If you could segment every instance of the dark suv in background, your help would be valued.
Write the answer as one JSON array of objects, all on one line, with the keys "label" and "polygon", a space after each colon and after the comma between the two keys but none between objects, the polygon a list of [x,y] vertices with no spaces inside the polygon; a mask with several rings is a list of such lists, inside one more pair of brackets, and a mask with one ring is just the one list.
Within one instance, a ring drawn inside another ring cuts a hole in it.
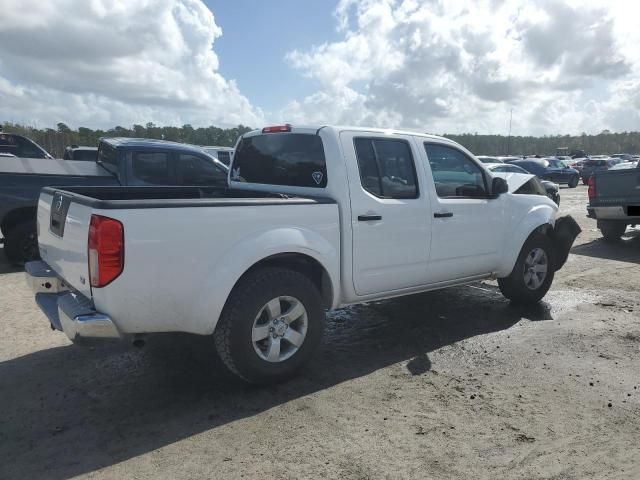
[{"label": "dark suv in background", "polygon": [[46,150],[28,138],[17,134],[3,133],[0,130],[0,153],[6,154],[5,156],[13,156],[21,158],[46,158],[50,159],[53,158]]},{"label": "dark suv in background", "polygon": [[508,163],[516,165],[544,180],[548,180],[560,184],[567,184],[570,188],[574,188],[578,185],[580,178],[580,173],[576,170],[567,166],[560,160],[556,158],[528,158],[526,159],[511,161]]},{"label": "dark suv in background", "polygon": [[609,170],[612,167],[618,163],[620,163],[620,160],[611,158],[607,159],[595,159],[591,158],[593,159],[588,159],[583,162],[581,172],[581,177],[584,184],[588,184],[589,178],[596,172]]}]

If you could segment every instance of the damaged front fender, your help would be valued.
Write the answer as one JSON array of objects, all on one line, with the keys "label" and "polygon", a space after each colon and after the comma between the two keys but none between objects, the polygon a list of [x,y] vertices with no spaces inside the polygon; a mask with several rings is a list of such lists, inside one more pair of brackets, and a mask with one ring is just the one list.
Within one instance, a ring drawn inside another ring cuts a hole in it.
[{"label": "damaged front fender", "polygon": [[566,262],[571,248],[575,240],[582,230],[573,217],[569,215],[556,218],[555,226],[551,234],[554,243],[556,247],[555,264],[555,269],[556,271],[562,268]]}]

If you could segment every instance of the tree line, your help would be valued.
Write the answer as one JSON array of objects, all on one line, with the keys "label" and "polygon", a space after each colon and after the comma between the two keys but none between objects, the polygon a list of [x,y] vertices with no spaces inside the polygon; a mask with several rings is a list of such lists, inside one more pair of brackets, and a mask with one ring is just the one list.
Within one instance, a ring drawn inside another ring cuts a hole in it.
[{"label": "tree line", "polygon": [[581,150],[591,155],[600,154],[614,154],[619,153],[640,154],[640,132],[620,132],[616,133],[605,130],[598,134],[591,135],[584,133],[575,136],[567,135],[544,136],[540,137],[528,136],[515,136],[509,137],[501,135],[456,134],[445,134],[445,136],[461,144],[474,153],[480,155],[555,155],[558,148],[567,147],[569,152]]},{"label": "tree line", "polygon": [[[100,137],[128,137],[161,139],[198,145],[233,146],[239,136],[252,129],[243,125],[225,129],[213,126],[195,128],[187,123],[181,127],[169,126],[158,126],[151,122],[143,126],[135,124],[130,128],[119,126],[106,130],[81,127],[75,130],[62,123],[58,123],[56,127],[40,129],[24,125],[5,122],[3,128],[5,132],[20,134],[32,139],[56,157],[61,157],[67,145],[97,146]],[[566,147],[570,150],[583,150],[589,154],[640,153],[640,132],[620,132],[616,133],[605,130],[595,135],[582,134],[577,136],[561,135],[536,137],[532,136],[518,136],[463,134],[445,134],[444,136],[461,144],[474,153],[480,155],[520,155],[525,154],[554,155],[558,147]]]},{"label": "tree line", "polygon": [[123,137],[161,139],[197,145],[233,146],[239,136],[251,130],[251,128],[241,125],[225,129],[213,126],[195,128],[187,123],[181,127],[165,126],[158,126],[151,122],[143,126],[135,124],[130,128],[119,126],[106,130],[95,130],[81,126],[76,130],[72,129],[63,123],[58,123],[55,129],[51,128],[40,129],[24,125],[5,122],[2,130],[7,133],[13,133],[25,136],[36,142],[55,157],[61,158],[66,147],[71,145],[88,146],[97,146],[100,138],[105,137]]}]

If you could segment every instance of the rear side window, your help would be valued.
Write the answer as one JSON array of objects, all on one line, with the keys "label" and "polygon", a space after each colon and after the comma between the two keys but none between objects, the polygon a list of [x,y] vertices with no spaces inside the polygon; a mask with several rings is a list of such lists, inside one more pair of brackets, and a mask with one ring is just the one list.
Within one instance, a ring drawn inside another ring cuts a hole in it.
[{"label": "rear side window", "polygon": [[366,138],[355,138],[354,142],[362,186],[365,190],[374,195],[383,198],[408,199],[417,198],[418,192],[414,163],[410,148],[407,142],[403,140],[377,139]]},{"label": "rear side window", "polygon": [[168,154],[161,152],[137,152],[133,154],[132,165],[133,176],[140,183],[155,185],[165,185],[170,184],[169,173],[169,163]]},{"label": "rear side window", "polygon": [[231,180],[252,183],[304,187],[323,188],[327,185],[327,177],[325,155],[321,137],[311,134],[281,133],[272,133],[242,138],[234,156],[231,175]]},{"label": "rear side window", "polygon": [[178,184],[183,185],[194,185],[217,186],[222,186],[226,185],[226,179],[227,175],[225,171],[215,165],[213,160],[208,160],[198,156],[190,154],[180,154],[177,163]]}]

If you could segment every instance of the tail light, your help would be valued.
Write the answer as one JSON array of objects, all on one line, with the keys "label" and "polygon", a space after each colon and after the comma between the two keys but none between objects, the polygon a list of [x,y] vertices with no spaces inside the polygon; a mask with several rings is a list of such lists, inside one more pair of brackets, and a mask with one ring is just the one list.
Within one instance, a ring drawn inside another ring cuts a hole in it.
[{"label": "tail light", "polygon": [[286,124],[284,125],[270,126],[262,129],[262,133],[274,133],[291,132],[291,126],[290,124]]},{"label": "tail light", "polygon": [[92,215],[89,228],[88,247],[88,256],[90,283],[92,287],[104,287],[115,279],[122,273],[124,266],[124,231],[122,223],[114,219],[97,215]]},{"label": "tail light", "polygon": [[596,196],[596,188],[595,177],[591,176],[588,181],[588,196],[589,200],[593,200]]}]

